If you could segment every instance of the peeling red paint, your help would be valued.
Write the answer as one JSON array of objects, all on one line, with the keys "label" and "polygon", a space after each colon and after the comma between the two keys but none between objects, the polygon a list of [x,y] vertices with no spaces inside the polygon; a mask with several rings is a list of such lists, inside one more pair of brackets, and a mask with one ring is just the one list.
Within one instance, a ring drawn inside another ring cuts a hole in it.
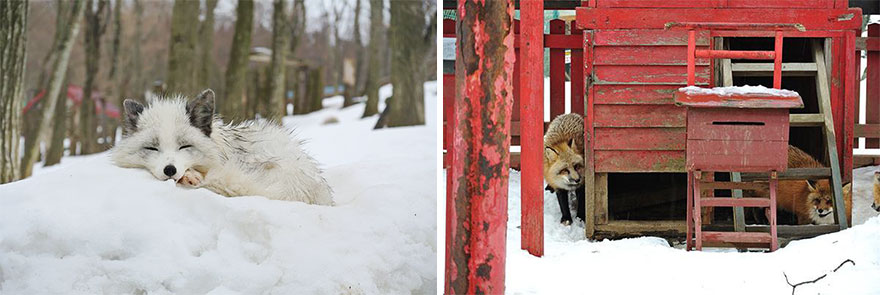
[{"label": "peeling red paint", "polygon": [[448,173],[451,184],[447,202],[446,294],[503,293],[504,283],[510,132],[510,122],[513,100],[513,74],[514,60],[512,3],[499,1],[458,1],[459,14],[456,67],[456,98],[454,104],[454,117],[449,120],[453,125],[450,169]]}]

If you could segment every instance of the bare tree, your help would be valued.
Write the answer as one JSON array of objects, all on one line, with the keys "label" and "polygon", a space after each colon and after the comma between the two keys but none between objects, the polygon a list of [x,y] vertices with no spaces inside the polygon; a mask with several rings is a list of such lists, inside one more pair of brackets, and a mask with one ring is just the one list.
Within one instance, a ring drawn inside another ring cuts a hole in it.
[{"label": "bare tree", "polygon": [[[64,152],[64,139],[67,134],[67,106],[66,104],[68,100],[67,91],[63,91],[58,93],[55,104],[55,111],[53,115],[52,126],[52,131],[48,149],[45,156],[44,167],[54,165],[60,163],[62,157]],[[67,85],[67,79],[63,85]],[[49,97],[44,98],[49,100]]]},{"label": "bare tree", "polygon": [[[391,15],[390,44],[392,56],[391,61],[391,80],[393,87],[393,98],[388,101],[387,123],[388,127],[419,125],[425,124],[424,100],[424,85],[426,74],[422,66],[433,41],[435,32],[431,25],[426,23],[427,5],[420,1],[391,1]],[[431,17],[432,24],[435,18]]]},{"label": "bare tree", "polygon": [[270,70],[268,77],[269,85],[270,101],[266,109],[264,116],[271,119],[278,124],[281,124],[281,119],[286,113],[285,85],[286,77],[286,66],[290,35],[287,22],[289,18],[286,12],[285,5],[286,0],[275,0],[273,12],[272,51]]},{"label": "bare tree", "polygon": [[133,88],[137,97],[141,97],[143,94],[146,86],[143,76],[143,66],[141,50],[141,44],[143,41],[143,8],[141,0],[133,0],[135,19],[134,29],[135,28],[132,44],[132,54],[131,56]]},{"label": "bare tree", "polygon": [[[95,82],[99,69],[101,37],[105,31],[107,22],[106,9],[108,0],[91,0],[85,11],[86,24],[85,41],[86,48],[85,53],[86,60],[85,73],[85,83],[83,89],[83,97],[80,106],[80,118],[81,154],[90,154],[98,152],[96,133],[98,116],[96,113],[96,107],[95,102],[92,98],[95,88]],[[93,4],[97,1],[97,5]]]},{"label": "bare tree", "polygon": [[245,119],[244,101],[245,95],[245,89],[244,84],[246,80],[249,52],[251,44],[251,33],[253,25],[253,11],[254,3],[250,0],[239,0],[236,13],[237,17],[230,55],[225,76],[226,83],[225,96],[221,106],[222,114],[233,121],[240,121]]},{"label": "bare tree", "polygon": [[0,183],[5,183],[17,180],[19,175],[18,167],[19,163],[19,125],[23,94],[26,53],[26,32],[29,3],[25,1],[0,1],[0,74],[0,126],[0,166]]},{"label": "bare tree", "polygon": [[213,41],[215,17],[214,12],[217,4],[217,0],[205,0],[206,9],[204,21],[202,21],[199,27],[199,41],[197,45],[200,51],[199,55],[200,59],[199,64],[199,68],[197,75],[196,90],[209,87],[212,80],[212,74],[215,67],[213,56]]},{"label": "bare tree", "polygon": [[176,0],[174,4],[172,18],[170,45],[168,64],[168,72],[166,83],[170,92],[175,93],[184,93],[188,94],[197,91],[195,84],[197,68],[196,45],[198,38],[198,27],[199,1]]},{"label": "bare tree", "polygon": [[82,16],[85,10],[86,4],[84,0],[75,0],[72,4],[69,16],[62,18],[59,14],[57,29],[63,29],[55,34],[56,41],[52,41],[58,46],[53,48],[48,59],[52,61],[52,69],[46,89],[46,93],[42,99],[43,108],[40,113],[38,123],[30,140],[26,140],[25,148],[21,162],[21,177],[29,177],[32,173],[32,169],[40,150],[40,141],[50,138],[52,133],[51,125],[55,122],[57,124],[58,119],[54,117],[57,108],[66,108],[62,99],[62,105],[58,106],[58,97],[63,94],[66,98],[66,87],[63,87],[66,77],[70,54],[75,39],[78,34]]},{"label": "bare tree", "polygon": [[367,76],[365,84],[365,88],[367,99],[363,117],[367,117],[372,116],[378,113],[378,99],[380,58],[379,49],[379,42],[382,26],[383,0],[370,0],[370,42],[368,46],[368,53],[369,63]]}]

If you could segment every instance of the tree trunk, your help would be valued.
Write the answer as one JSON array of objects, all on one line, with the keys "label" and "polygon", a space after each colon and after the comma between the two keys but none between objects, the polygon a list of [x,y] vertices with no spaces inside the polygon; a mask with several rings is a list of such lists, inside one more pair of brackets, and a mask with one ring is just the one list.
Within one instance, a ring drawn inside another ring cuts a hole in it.
[{"label": "tree trunk", "polygon": [[305,95],[298,99],[298,103],[294,108],[294,114],[306,114],[322,109],[323,87],[322,68],[319,67],[308,70],[305,78],[306,90]]},{"label": "tree trunk", "polygon": [[0,126],[0,183],[7,183],[19,179],[19,137],[20,119],[23,97],[26,51],[26,37],[27,19],[29,3],[25,1],[0,1],[0,74]]},{"label": "tree trunk", "polygon": [[178,0],[174,2],[172,17],[170,45],[168,64],[168,72],[166,80],[169,92],[174,93],[192,94],[197,90],[195,86],[195,76],[197,71],[196,62],[198,61],[196,53],[196,45],[198,38],[198,31],[199,1],[192,1]]},{"label": "tree trunk", "polygon": [[393,87],[393,99],[388,105],[389,111],[387,121],[389,127],[420,125],[425,123],[423,82],[425,82],[425,74],[422,66],[426,52],[433,38],[428,36],[434,33],[426,30],[424,2],[416,1],[391,1],[391,14],[390,45],[392,54],[391,63],[391,80]]},{"label": "tree trunk", "polygon": [[51,137],[45,157],[44,167],[54,165],[60,163],[62,157],[64,152],[64,142],[67,132],[67,91],[59,92],[56,98],[56,106],[53,116]]},{"label": "tree trunk", "polygon": [[46,92],[42,100],[42,109],[39,116],[38,125],[34,127],[32,141],[26,141],[25,148],[21,162],[21,174],[23,178],[31,176],[33,165],[37,160],[40,149],[39,142],[52,136],[51,124],[55,119],[56,108],[66,108],[65,104],[58,106],[58,97],[62,95],[66,97],[67,90],[63,83],[66,79],[70,53],[79,31],[82,16],[85,10],[86,4],[84,0],[76,0],[71,5],[70,16],[65,18],[69,22],[63,26],[64,30],[55,36],[60,39],[55,43],[59,46],[54,48],[49,59],[53,61],[52,70],[46,88]]},{"label": "tree trunk", "polygon": [[[106,23],[102,23],[102,15],[106,7],[107,0],[91,0],[85,12],[86,21],[85,50],[85,83],[83,87],[83,98],[80,107],[80,130],[81,154],[90,154],[98,152],[96,132],[97,125],[96,102],[91,98],[94,91],[96,78],[99,70],[100,52],[100,37],[103,35]],[[90,4],[95,1],[98,1],[97,10],[92,10],[93,5]]]},{"label": "tree trunk", "polygon": [[245,89],[244,84],[246,80],[249,52],[251,45],[251,33],[253,25],[253,9],[254,3],[250,0],[240,0],[238,3],[235,31],[225,77],[226,82],[225,97],[221,107],[222,111],[221,114],[232,121],[241,121],[245,119],[244,101],[245,95]]},{"label": "tree trunk", "polygon": [[286,113],[285,85],[286,77],[286,62],[289,43],[290,32],[288,30],[288,17],[285,10],[285,0],[275,0],[273,14],[272,51],[272,55],[270,67],[270,73],[267,77],[269,81],[269,103],[263,116],[281,125],[281,119]]},{"label": "tree trunk", "polygon": [[143,35],[143,8],[141,0],[133,0],[135,16],[135,27],[132,45],[132,53],[131,57],[132,69],[132,79],[131,88],[133,89],[135,97],[139,98],[143,96],[146,89],[146,84],[144,80],[144,76],[142,72],[143,66],[141,51],[141,46]]},{"label": "tree trunk", "polygon": [[213,43],[214,25],[215,21],[214,12],[217,4],[217,0],[206,0],[205,20],[201,22],[199,36],[199,41],[197,45],[200,51],[199,55],[200,59],[199,64],[199,69],[197,74],[196,91],[198,91],[204,88],[210,88],[210,84],[212,80],[214,66],[213,51]]},{"label": "tree trunk", "polygon": [[379,52],[379,42],[382,26],[383,0],[370,0],[371,11],[370,16],[370,43],[368,46],[369,63],[367,76],[365,84],[365,88],[367,99],[364,112],[363,117],[367,117],[372,116],[378,113],[378,103],[379,99],[378,95],[379,83],[378,84],[379,76],[380,59]]}]

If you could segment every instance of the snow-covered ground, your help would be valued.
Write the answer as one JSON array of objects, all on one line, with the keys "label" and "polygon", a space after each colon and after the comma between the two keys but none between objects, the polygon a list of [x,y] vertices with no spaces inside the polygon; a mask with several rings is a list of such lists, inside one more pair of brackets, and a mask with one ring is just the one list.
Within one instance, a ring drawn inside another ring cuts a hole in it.
[{"label": "snow-covered ground", "polygon": [[847,264],[816,283],[798,286],[795,294],[880,294],[880,216],[869,207],[872,201],[871,177],[878,167],[866,167],[855,170],[854,205],[854,227],[844,231],[792,242],[787,246],[773,253],[740,253],[722,250],[685,252],[682,246],[672,247],[663,238],[649,237],[618,240],[592,241],[584,240],[583,223],[577,222],[567,227],[559,223],[561,215],[554,195],[548,192],[544,194],[545,257],[537,258],[520,249],[520,173],[511,169],[508,208],[506,291],[512,294],[569,294],[573,293],[610,294],[791,294],[791,287],[786,283],[783,273],[787,274],[792,284],[813,279],[830,272],[846,259],[854,260],[855,266]]},{"label": "snow-covered ground", "polygon": [[[225,198],[204,189],[177,188],[173,182],[160,182],[144,170],[115,168],[105,154],[64,158],[60,166],[37,170],[35,177],[0,186],[0,293],[7,294],[324,294],[434,294],[436,287],[436,163],[437,155],[436,82],[426,84],[426,126],[371,130],[378,117],[362,119],[363,103],[339,111],[341,97],[325,99],[325,109],[312,114],[285,118],[284,124],[296,127],[295,135],[308,140],[304,148],[318,159],[333,190],[337,207],[314,206],[296,202],[275,201],[259,197]],[[390,96],[389,85],[380,89],[382,98]],[[340,123],[325,125],[320,124],[332,116]]]}]

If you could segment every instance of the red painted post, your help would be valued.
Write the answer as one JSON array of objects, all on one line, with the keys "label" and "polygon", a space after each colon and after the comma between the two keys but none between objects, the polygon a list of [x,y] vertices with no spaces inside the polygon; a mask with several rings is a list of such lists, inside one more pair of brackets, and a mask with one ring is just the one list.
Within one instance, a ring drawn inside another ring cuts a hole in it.
[{"label": "red painted post", "polygon": [[[559,48],[551,48],[549,51],[549,69],[550,81],[549,85],[550,99],[550,116],[551,120],[561,114],[565,113],[565,75],[564,71],[565,59],[565,49]],[[565,35],[565,21],[560,19],[554,19],[549,22],[550,35]]]},{"label": "red painted post", "polygon": [[456,76],[455,118],[450,119],[455,122],[451,166],[448,172],[452,175],[451,198],[447,199],[446,233],[445,294],[504,294],[509,162],[510,124],[513,95],[513,77],[514,53],[512,27],[513,19],[513,1],[490,1],[458,0]]},{"label": "red painted post", "polygon": [[[880,52],[877,47],[872,50],[870,47],[866,49],[867,63],[865,71],[867,76],[866,79],[866,124],[880,124]],[[880,37],[880,24],[870,24],[867,29],[869,38],[872,37],[876,38]],[[866,139],[866,148],[876,148],[880,147],[880,139]],[[858,113],[858,107],[854,111]]]},{"label": "red painted post", "polygon": [[782,76],[781,71],[783,38],[782,31],[776,31],[775,38],[774,61],[774,65],[773,88],[781,89],[781,80]]},{"label": "red painted post", "polygon": [[543,36],[543,1],[520,1],[521,37],[520,56],[524,62],[520,64],[521,74],[520,80],[521,156],[521,195],[522,201],[521,248],[526,250],[531,254],[539,257],[543,255],[543,190],[542,167],[543,137]]},{"label": "red painted post", "polygon": [[688,73],[687,84],[689,86],[695,86],[695,47],[696,49],[695,31],[690,29],[688,33],[687,64],[687,75]]},{"label": "red painted post", "polygon": [[[584,97],[585,93],[584,78],[584,52],[582,47],[571,49],[571,75],[571,112],[584,115]],[[577,28],[577,24],[576,21],[572,21],[570,27],[570,35],[583,37],[583,30]]]}]

